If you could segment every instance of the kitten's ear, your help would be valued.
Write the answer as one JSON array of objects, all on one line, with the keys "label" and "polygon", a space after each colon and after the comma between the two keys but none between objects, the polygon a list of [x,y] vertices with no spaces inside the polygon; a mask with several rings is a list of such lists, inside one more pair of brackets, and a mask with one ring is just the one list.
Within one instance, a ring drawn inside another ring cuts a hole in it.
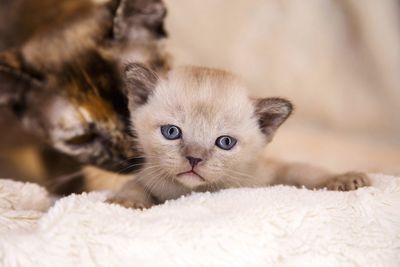
[{"label": "kitten's ear", "polygon": [[34,87],[41,85],[41,81],[33,76],[23,69],[21,57],[17,51],[12,50],[12,51],[5,52],[0,54],[0,105],[4,105],[11,104],[13,105],[18,104],[22,101],[24,93],[28,90]]},{"label": "kitten's ear", "polygon": [[255,102],[255,113],[258,119],[259,126],[261,130],[267,137],[269,142],[271,140],[275,132],[278,128],[290,115],[293,109],[293,105],[288,100],[281,98],[264,98],[262,99],[257,99]]},{"label": "kitten's ear", "polygon": [[129,101],[129,108],[132,110],[139,105],[141,105],[147,102],[148,98],[152,93],[156,86],[159,79],[156,73],[142,64],[138,63],[130,63],[125,66],[124,72],[125,78],[125,86]]},{"label": "kitten's ear", "polygon": [[113,0],[116,7],[113,23],[112,35],[114,40],[119,41],[127,40],[128,41],[133,41],[162,38],[167,36],[164,26],[164,19],[166,15],[166,8],[162,0]]}]

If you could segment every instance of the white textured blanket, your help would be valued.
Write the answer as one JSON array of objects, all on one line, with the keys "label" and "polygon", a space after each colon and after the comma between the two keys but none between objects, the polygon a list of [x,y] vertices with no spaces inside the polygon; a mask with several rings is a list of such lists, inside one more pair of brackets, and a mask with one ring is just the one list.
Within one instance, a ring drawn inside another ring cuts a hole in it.
[{"label": "white textured blanket", "polygon": [[59,200],[49,209],[51,201],[43,189],[33,184],[26,184],[0,179],[0,266],[230,266],[400,266],[400,178],[373,174],[373,187],[350,192],[313,191],[284,186],[255,189],[234,189],[213,193],[200,193],[142,211],[128,209],[104,203],[106,193],[94,193],[69,196]]}]

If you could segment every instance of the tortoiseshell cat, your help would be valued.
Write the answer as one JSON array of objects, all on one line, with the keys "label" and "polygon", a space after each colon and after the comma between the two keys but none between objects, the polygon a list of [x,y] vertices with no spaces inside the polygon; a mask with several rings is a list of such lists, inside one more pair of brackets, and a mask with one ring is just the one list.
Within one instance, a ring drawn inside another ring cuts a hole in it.
[{"label": "tortoiseshell cat", "polygon": [[[148,64],[161,72],[168,68],[167,57],[163,50],[162,40],[166,37],[163,25],[166,9],[161,0],[110,0],[106,1],[74,0],[14,0],[0,3],[0,50],[0,106],[11,108],[20,120],[27,131],[36,135],[58,151],[84,164],[89,164],[113,171],[123,170],[127,166],[139,166],[132,163],[140,163],[140,156],[129,141],[129,114],[126,95],[122,82],[120,66],[128,59]],[[137,104],[141,104],[139,97]]]},{"label": "tortoiseshell cat", "polygon": [[[353,190],[370,184],[366,174],[353,172],[335,175],[314,167],[298,164],[288,164],[264,159],[264,148],[272,139],[277,129],[292,113],[292,104],[287,100],[280,98],[253,99],[248,97],[245,85],[232,74],[219,70],[197,67],[187,67],[171,70],[165,78],[160,78],[150,70],[138,64],[129,64],[126,69],[127,81],[132,89],[128,91],[130,103],[132,124],[140,146],[145,156],[145,165],[138,175],[126,184],[122,188],[110,201],[129,207],[142,208],[187,194],[193,191],[212,191],[233,187],[253,187],[283,184],[320,188],[326,187],[332,190]],[[137,108],[135,103],[137,86],[149,92],[147,103]]]}]

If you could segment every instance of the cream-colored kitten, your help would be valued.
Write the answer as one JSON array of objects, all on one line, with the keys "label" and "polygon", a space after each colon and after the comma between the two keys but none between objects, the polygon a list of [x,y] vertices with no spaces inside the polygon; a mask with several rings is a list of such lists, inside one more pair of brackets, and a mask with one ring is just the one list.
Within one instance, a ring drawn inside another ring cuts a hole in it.
[{"label": "cream-colored kitten", "polygon": [[[263,158],[264,147],[271,141],[276,130],[288,117],[292,111],[292,104],[287,100],[279,98],[252,99],[247,95],[246,86],[235,76],[224,71],[198,67],[187,67],[171,70],[165,78],[160,78],[141,65],[131,63],[126,70],[127,82],[133,125],[137,135],[138,143],[144,153],[146,160],[143,169],[110,200],[126,206],[143,208],[196,191],[213,191],[225,188],[238,187],[256,187],[277,184],[303,185],[309,188],[327,187],[336,190],[352,190],[369,184],[368,178],[363,173],[349,173],[335,176],[319,169],[303,165],[284,164]],[[147,103],[137,109],[134,101],[147,97]],[[145,91],[149,92],[148,96],[134,94]],[[138,86],[145,90],[135,90]]]}]

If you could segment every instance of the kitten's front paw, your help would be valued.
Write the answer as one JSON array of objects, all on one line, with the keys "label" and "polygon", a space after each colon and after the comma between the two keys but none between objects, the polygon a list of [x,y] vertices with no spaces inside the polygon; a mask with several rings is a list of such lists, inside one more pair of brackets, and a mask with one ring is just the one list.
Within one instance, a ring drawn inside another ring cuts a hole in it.
[{"label": "kitten's front paw", "polygon": [[126,208],[138,209],[142,209],[141,210],[150,208],[152,205],[152,203],[147,201],[140,201],[132,199],[115,196],[113,197],[108,199],[107,202],[113,204],[117,204]]},{"label": "kitten's front paw", "polygon": [[342,174],[332,177],[327,183],[325,187],[329,190],[338,191],[348,191],[355,190],[361,187],[368,186],[372,185],[371,184],[369,177],[364,173],[360,172],[349,172]]}]

